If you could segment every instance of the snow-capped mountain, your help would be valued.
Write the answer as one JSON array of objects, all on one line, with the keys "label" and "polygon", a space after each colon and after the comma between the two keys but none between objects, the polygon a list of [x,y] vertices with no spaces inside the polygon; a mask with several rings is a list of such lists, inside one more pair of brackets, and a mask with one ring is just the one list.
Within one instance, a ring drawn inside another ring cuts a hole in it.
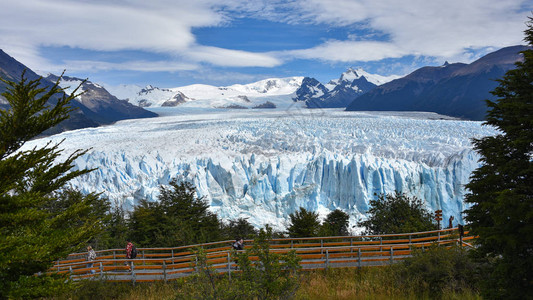
[{"label": "snow-capped mountain", "polygon": [[[383,76],[375,74],[371,74],[365,71],[361,68],[354,69],[350,68],[345,72],[344,72],[338,80],[331,80],[328,85],[336,86],[342,82],[352,82],[355,80],[361,79],[363,77],[369,82],[377,86],[387,83],[396,79],[401,78],[401,76],[394,75],[388,76]],[[329,89],[332,90],[332,88]]]},{"label": "snow-capped mountain", "polygon": [[324,85],[315,79],[306,77],[303,81],[301,87],[296,91],[296,95],[293,100],[299,102],[304,102],[307,108],[320,108],[345,107],[359,96],[371,90],[379,85],[398,78],[398,76],[392,76],[386,77],[367,73],[361,68],[356,69],[350,68],[342,74],[339,79],[333,80]]},{"label": "snow-capped mountain", "polygon": [[257,227],[269,223],[282,230],[289,214],[301,207],[318,212],[323,216],[337,208],[348,212],[352,223],[365,217],[370,199],[375,199],[375,193],[391,193],[397,190],[423,199],[430,210],[442,209],[445,219],[454,214],[456,220],[462,221],[464,189],[472,171],[479,166],[479,156],[472,150],[471,139],[494,134],[495,130],[478,122],[446,120],[441,115],[425,113],[375,113],[347,112],[333,109],[315,110],[300,109],[286,110],[272,110],[222,111],[214,109],[209,113],[188,108],[156,108],[162,117],[121,121],[109,126],[65,132],[51,137],[27,142],[26,148],[45,145],[50,139],[54,142],[64,141],[61,145],[66,156],[77,149],[90,149],[88,153],[74,161],[77,169],[96,168],[92,172],[70,183],[84,192],[102,192],[114,203],[120,203],[129,209],[141,199],[157,200],[160,185],[168,184],[170,179],[176,177],[190,181],[196,186],[199,196],[205,197],[212,210],[225,220],[246,217]]},{"label": "snow-capped mountain", "polygon": [[376,86],[398,78],[398,76],[382,76],[369,73],[360,68],[356,69],[350,68],[337,79],[333,80],[326,84],[322,84],[313,78],[305,77],[271,78],[248,84],[239,84],[223,87],[199,84],[172,88],[161,88],[150,85],[143,88],[133,85],[109,86],[105,87],[120,99],[126,99],[131,103],[143,107],[155,107],[172,106],[206,108],[266,108],[279,107],[284,108],[299,104],[312,108],[321,107],[345,107],[358,96],[370,90]]},{"label": "snow-capped mountain", "polygon": [[233,108],[237,107],[244,108],[264,107],[268,101],[277,107],[292,106],[291,99],[294,93],[301,85],[303,77],[290,77],[288,78],[275,78],[267,79],[245,85],[239,84],[223,87],[199,84],[173,88],[159,88],[150,85],[133,93],[131,87],[121,86],[116,88],[112,87],[108,87],[112,92],[136,105],[144,107],[161,107],[168,106],[218,108]]},{"label": "snow-capped mountain", "polygon": [[442,66],[430,67],[423,67],[400,79],[384,84],[354,100],[346,109],[353,111],[373,111],[377,110],[390,111],[429,111],[456,117],[473,120],[485,120],[487,109],[486,100],[495,100],[496,96],[492,95],[491,91],[499,85],[497,79],[503,77],[507,71],[516,67],[515,63],[523,59],[520,51],[527,50],[528,46],[513,46],[500,49],[486,55],[470,64],[458,63],[446,63]]}]

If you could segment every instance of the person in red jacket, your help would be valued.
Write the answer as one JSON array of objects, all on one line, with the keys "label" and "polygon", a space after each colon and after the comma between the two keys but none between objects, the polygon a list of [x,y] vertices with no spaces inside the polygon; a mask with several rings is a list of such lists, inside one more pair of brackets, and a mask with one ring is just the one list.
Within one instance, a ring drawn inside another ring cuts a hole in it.
[{"label": "person in red jacket", "polygon": [[[127,240],[126,251],[126,259],[130,259],[134,258],[132,256],[134,247],[133,243],[129,240]],[[133,262],[131,261],[127,261],[126,260],[125,265],[127,265],[130,272],[133,266]]]}]

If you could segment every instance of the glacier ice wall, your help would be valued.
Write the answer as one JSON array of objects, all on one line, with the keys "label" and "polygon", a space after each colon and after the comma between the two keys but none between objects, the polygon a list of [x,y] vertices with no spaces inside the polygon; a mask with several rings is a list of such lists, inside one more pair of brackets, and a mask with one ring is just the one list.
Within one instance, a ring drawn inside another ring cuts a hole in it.
[{"label": "glacier ice wall", "polygon": [[[102,192],[115,203],[130,208],[141,199],[157,200],[160,185],[165,185],[174,177],[191,181],[196,186],[198,195],[206,198],[214,212],[224,219],[247,217],[253,225],[262,226],[267,223],[283,229],[289,214],[301,207],[319,212],[323,217],[330,211],[338,208],[348,212],[352,223],[365,217],[369,201],[381,193],[391,193],[396,190],[424,199],[429,210],[443,209],[445,221],[451,214],[462,223],[461,212],[465,209],[463,201],[466,184],[472,171],[479,166],[478,156],[471,148],[470,138],[494,134],[494,129],[483,127],[477,122],[432,119],[436,115],[405,113],[360,113],[326,110],[312,113],[263,112],[245,113],[180,114],[148,120],[128,120],[111,126],[73,131],[51,137],[57,141],[65,139],[62,146],[67,154],[76,149],[93,147],[88,153],[76,161],[76,168],[98,168],[94,171],[70,183],[85,192]],[[38,139],[27,146],[47,141]]]}]

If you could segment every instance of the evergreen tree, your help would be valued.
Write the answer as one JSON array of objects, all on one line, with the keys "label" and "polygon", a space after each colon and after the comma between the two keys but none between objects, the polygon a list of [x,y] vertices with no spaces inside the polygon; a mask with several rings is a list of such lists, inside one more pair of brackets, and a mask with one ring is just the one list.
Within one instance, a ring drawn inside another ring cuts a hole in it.
[{"label": "evergreen tree", "polygon": [[105,233],[107,234],[106,247],[104,248],[122,248],[127,244],[127,240],[130,233],[126,218],[126,214],[124,210],[121,206],[117,205],[112,211],[109,221],[106,225]]},{"label": "evergreen tree", "polygon": [[[494,101],[486,101],[489,108],[487,120],[484,124],[495,127],[499,131],[497,135],[474,140],[475,148],[481,156],[482,166],[475,170],[467,187],[469,191],[464,201],[472,205],[466,212],[466,219],[470,224],[474,235],[479,235],[477,252],[483,257],[489,257],[494,262],[491,274],[491,279],[483,291],[488,298],[506,298],[525,299],[533,295],[533,84],[533,50],[522,51],[525,60],[516,63],[517,68],[509,71],[499,82],[499,86],[491,93],[499,98]],[[528,20],[525,40],[533,47],[533,17]]]},{"label": "evergreen tree", "polygon": [[228,224],[223,226],[224,235],[229,239],[234,239],[241,238],[245,239],[254,237],[257,233],[257,230],[251,225],[247,219],[243,218],[239,218],[234,220],[229,220]]},{"label": "evergreen tree", "polygon": [[86,152],[78,150],[63,160],[58,145],[47,144],[46,147],[20,151],[25,142],[66,119],[72,110],[68,103],[77,96],[76,91],[68,97],[59,86],[59,79],[51,88],[41,87],[41,79],[28,81],[23,73],[19,82],[1,80],[8,86],[7,91],[2,94],[9,103],[10,109],[0,111],[0,297],[18,298],[35,297],[50,295],[63,285],[64,279],[48,276],[33,276],[39,272],[44,272],[57,260],[78,249],[93,236],[101,230],[101,208],[102,202],[96,194],[82,195],[75,191],[63,189],[68,181],[90,171],[88,170],[72,170],[74,160]]},{"label": "evergreen tree", "polygon": [[[96,249],[110,249],[123,248],[127,243],[127,239],[130,234],[125,212],[123,208],[117,205],[115,208],[111,209],[109,207],[109,200],[106,199],[106,205],[109,209],[106,213],[104,221],[104,228],[102,232],[89,241],[89,244],[93,246]],[[85,248],[80,251],[85,251]]]},{"label": "evergreen tree", "polygon": [[349,215],[341,210],[337,209],[328,214],[322,225],[321,236],[344,236],[349,234],[348,231],[349,221]]},{"label": "evergreen tree", "polygon": [[433,215],[424,208],[424,202],[416,197],[411,198],[402,193],[396,191],[394,195],[388,194],[382,194],[375,200],[370,200],[370,208],[368,212],[368,219],[357,224],[366,228],[365,233],[372,235],[416,232],[432,230],[436,230],[437,226],[433,222]]},{"label": "evergreen tree", "polygon": [[299,211],[294,212],[289,215],[290,222],[287,230],[290,237],[313,237],[317,236],[320,229],[320,223],[318,219],[318,213],[308,211],[304,208],[300,207]]},{"label": "evergreen tree", "polygon": [[145,247],[155,247],[160,246],[164,247],[186,245],[198,243],[203,243],[218,240],[222,237],[221,227],[221,223],[217,215],[208,210],[209,204],[202,198],[195,197],[195,188],[191,183],[185,182],[178,182],[175,178],[169,183],[170,187],[161,186],[160,191],[160,195],[157,202],[150,202],[146,200],[142,200],[138,206],[134,208],[130,218],[130,227],[132,240]]}]

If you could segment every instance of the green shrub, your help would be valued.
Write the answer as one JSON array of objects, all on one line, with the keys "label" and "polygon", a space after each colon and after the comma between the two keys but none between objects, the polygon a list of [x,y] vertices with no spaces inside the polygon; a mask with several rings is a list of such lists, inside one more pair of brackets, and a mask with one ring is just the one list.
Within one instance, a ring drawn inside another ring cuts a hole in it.
[{"label": "green shrub", "polygon": [[426,209],[424,201],[416,197],[409,197],[405,194],[397,191],[393,194],[382,194],[378,196],[378,199],[370,200],[370,208],[367,213],[369,219],[359,222],[358,225],[366,228],[365,234],[376,235],[382,234],[403,233],[437,230],[437,226],[433,222],[433,214]]},{"label": "green shrub", "polygon": [[425,251],[418,251],[410,258],[395,266],[395,270],[398,280],[401,285],[415,285],[420,293],[428,293],[432,296],[442,295],[444,293],[457,293],[468,290],[476,290],[480,278],[479,273],[480,268],[478,264],[473,261],[465,250],[455,246],[451,248],[441,247],[434,246]]}]

